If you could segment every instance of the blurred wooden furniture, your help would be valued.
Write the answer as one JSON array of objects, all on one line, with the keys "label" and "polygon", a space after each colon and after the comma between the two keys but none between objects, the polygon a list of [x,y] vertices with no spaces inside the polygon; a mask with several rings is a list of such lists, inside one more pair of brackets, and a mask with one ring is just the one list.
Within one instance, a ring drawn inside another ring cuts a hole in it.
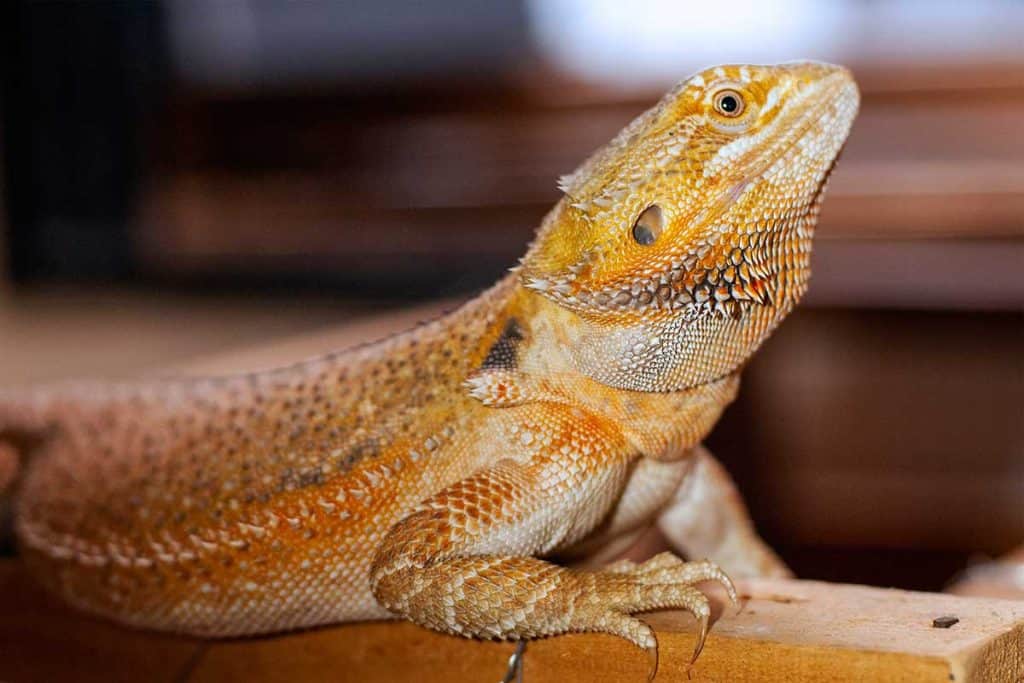
[{"label": "blurred wooden furniture", "polygon": [[[1024,675],[1024,603],[795,581],[753,581],[740,585],[747,604],[738,614],[715,593],[715,622],[704,651],[694,667],[688,665],[694,638],[693,618],[678,612],[653,613],[645,617],[658,631],[660,646],[659,681],[785,680],[811,683],[843,680],[965,682],[1017,680]],[[60,680],[93,681],[250,681],[473,681],[498,680],[513,646],[509,644],[472,642],[429,632],[407,623],[354,624],[265,638],[205,641],[132,631],[73,612],[39,590],[14,561],[3,561],[0,570],[0,679],[12,683]],[[583,634],[538,641],[527,647],[525,681],[643,681],[649,668],[648,658],[624,641],[606,635]],[[949,616],[959,621],[945,629],[932,624]]]},{"label": "blurred wooden furniture", "polygon": [[1024,490],[1024,316],[1010,312],[822,309],[804,308],[784,323],[747,368],[739,396],[708,441],[736,478],[759,527],[802,577],[938,590],[978,552],[996,557],[1024,540],[1024,518],[1020,506]]}]

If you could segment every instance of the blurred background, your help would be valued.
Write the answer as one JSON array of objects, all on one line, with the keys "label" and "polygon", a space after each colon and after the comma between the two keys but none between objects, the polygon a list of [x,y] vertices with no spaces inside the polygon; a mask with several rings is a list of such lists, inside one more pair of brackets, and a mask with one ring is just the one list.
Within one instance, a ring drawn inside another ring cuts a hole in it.
[{"label": "blurred background", "polygon": [[[128,376],[239,348],[272,348],[189,366],[218,371],[277,363],[407,325],[495,280],[520,255],[543,213],[559,198],[554,183],[680,78],[713,63],[824,59],[853,67],[863,91],[863,108],[823,209],[810,297],[752,362],[741,394],[709,441],[737,479],[763,533],[802,577],[936,590],[971,564],[1012,551],[1024,535],[1024,2],[742,0],[714,3],[673,0],[486,0],[204,1],[58,3],[9,0],[0,7],[0,182],[0,384],[82,376]],[[299,342],[274,343],[303,332]]]}]

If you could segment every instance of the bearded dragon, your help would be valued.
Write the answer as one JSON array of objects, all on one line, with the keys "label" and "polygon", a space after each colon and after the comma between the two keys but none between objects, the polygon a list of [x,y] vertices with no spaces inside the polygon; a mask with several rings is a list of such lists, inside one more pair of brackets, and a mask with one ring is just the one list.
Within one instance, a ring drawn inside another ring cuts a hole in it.
[{"label": "bearded dragon", "polygon": [[[122,384],[82,383],[0,395],[0,472],[15,480],[15,526],[23,558],[44,583],[77,607],[130,625],[207,636],[258,634],[339,622],[400,617],[437,631],[469,637],[523,640],[581,631],[612,633],[656,654],[656,635],[634,614],[663,607],[688,609],[700,622],[695,658],[706,635],[710,605],[695,583],[716,579],[736,598],[728,575],[785,574],[785,566],[757,536],[729,477],[700,444],[737,392],[740,369],[807,290],[812,238],[827,179],[855,117],[860,96],[848,70],[816,62],[771,66],[721,66],[684,80],[559,184],[564,195],[544,219],[526,257],[493,287],[443,318],[382,341],[269,372],[221,378],[165,379]],[[696,562],[666,552],[642,563],[621,561],[602,568],[567,566],[552,561],[614,550],[655,522],[677,550]]]}]

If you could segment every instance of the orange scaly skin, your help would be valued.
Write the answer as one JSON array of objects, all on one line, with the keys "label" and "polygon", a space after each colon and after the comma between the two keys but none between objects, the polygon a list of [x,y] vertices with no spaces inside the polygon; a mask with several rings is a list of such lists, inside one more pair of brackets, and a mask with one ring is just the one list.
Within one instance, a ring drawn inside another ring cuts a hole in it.
[{"label": "orange scaly skin", "polygon": [[0,472],[12,473],[13,445],[33,456],[17,480],[16,528],[25,558],[51,588],[79,607],[129,624],[210,636],[254,634],[335,622],[400,616],[433,629],[471,637],[525,639],[574,631],[607,631],[654,651],[655,636],[632,614],[660,607],[686,608],[707,626],[708,603],[693,584],[710,578],[731,585],[718,565],[662,554],[639,566],[625,561],[599,570],[567,568],[545,559],[609,552],[655,521],[681,552],[710,557],[735,574],[785,573],[785,568],[755,534],[727,475],[699,445],[737,391],[739,369],[807,289],[811,240],[824,185],[855,115],[859,95],[848,71],[825,64],[716,67],[685,81],[560,184],[566,195],[549,213],[522,264],[483,295],[438,321],[369,346],[267,373],[228,378],[119,385],[83,384],[0,397]]}]

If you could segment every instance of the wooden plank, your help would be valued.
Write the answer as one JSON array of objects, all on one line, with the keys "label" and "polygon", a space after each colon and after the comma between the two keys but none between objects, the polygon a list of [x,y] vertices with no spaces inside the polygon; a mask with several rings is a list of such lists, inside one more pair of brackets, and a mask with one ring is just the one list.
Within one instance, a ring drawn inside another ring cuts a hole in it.
[{"label": "wooden plank", "polygon": [[[715,594],[715,625],[697,665],[688,665],[693,643],[693,619],[682,612],[665,612],[645,617],[658,633],[661,654],[658,680],[725,681],[754,680],[789,681],[1014,681],[1024,676],[1024,602],[969,598],[815,582],[774,580],[745,582],[741,588],[748,601],[741,613],[724,607],[721,595]],[[213,644],[188,680],[195,682],[230,680],[265,681],[345,680],[373,681],[416,680],[425,683],[458,680],[497,681],[513,648],[505,643],[478,643],[431,633],[407,623],[348,625],[294,636]],[[580,634],[534,642],[528,646],[524,680],[534,683],[549,681],[644,681],[649,668],[646,656],[620,639],[604,635]],[[934,628],[933,619],[953,615],[960,620],[949,628]]]},{"label": "wooden plank", "polygon": [[17,561],[0,559],[0,681],[11,683],[66,681],[108,683],[119,681],[176,682],[189,670],[208,643],[201,641],[127,629],[74,611],[43,591]]},{"label": "wooden plank", "polygon": [[[746,606],[739,612],[725,605],[721,593],[712,593],[715,621],[704,652],[694,667],[688,665],[694,637],[694,620],[682,612],[662,612],[644,616],[658,633],[661,654],[658,680],[729,681],[743,680],[802,681],[1012,681],[1024,678],[1024,602],[933,594],[803,581],[764,580],[741,583]],[[51,680],[248,681],[368,681],[415,680],[425,683],[456,680],[497,681],[513,648],[509,643],[484,643],[435,634],[406,623],[363,623],[271,637],[207,642],[129,630],[76,613],[41,592],[14,560],[0,563],[0,680],[13,682]],[[530,643],[524,672],[529,683],[552,681],[644,681],[650,664],[644,654],[616,637],[594,634],[578,634]],[[934,628],[933,619],[952,615],[960,621],[948,628]]]}]

